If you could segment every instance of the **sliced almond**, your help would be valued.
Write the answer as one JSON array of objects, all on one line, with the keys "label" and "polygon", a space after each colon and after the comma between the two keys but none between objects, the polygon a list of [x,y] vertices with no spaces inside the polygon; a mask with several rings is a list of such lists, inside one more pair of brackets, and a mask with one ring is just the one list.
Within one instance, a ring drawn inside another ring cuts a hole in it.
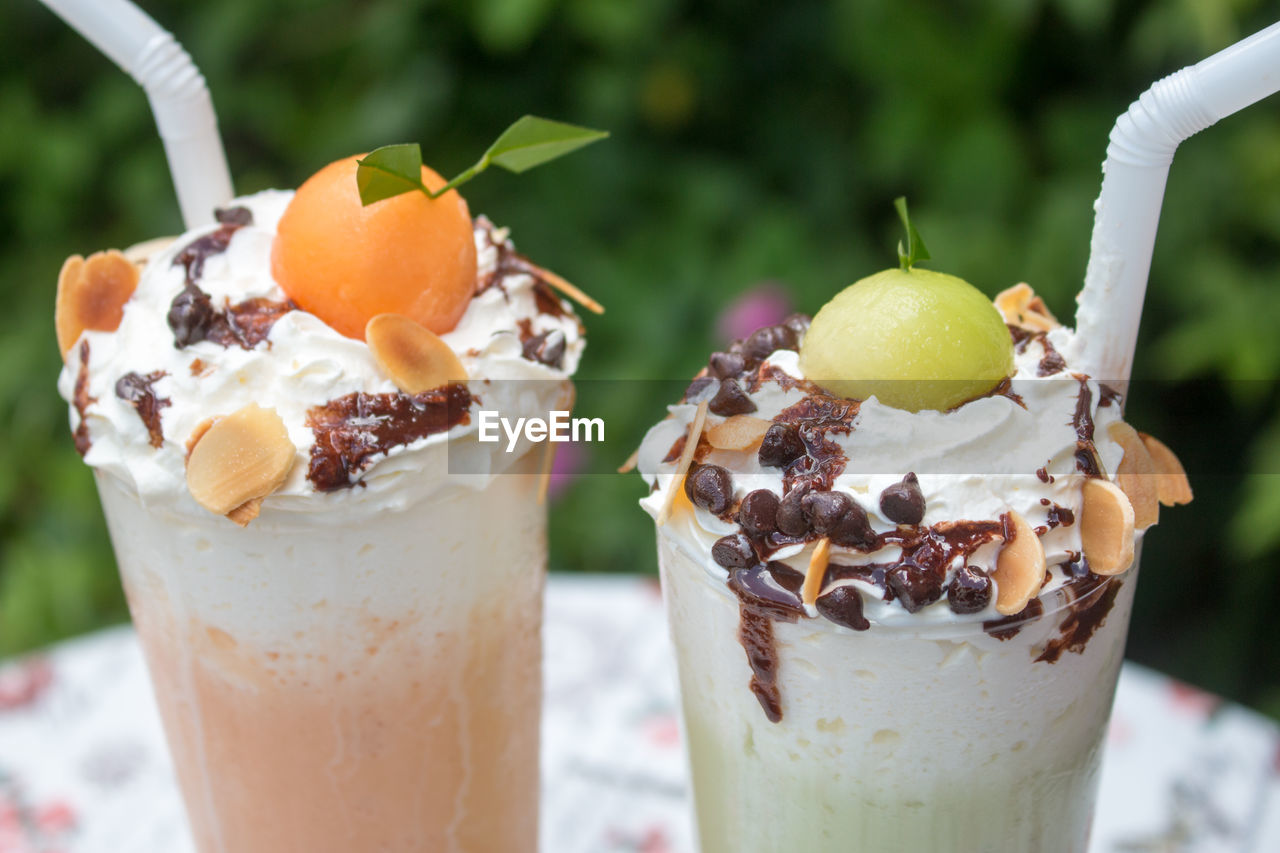
[{"label": "sliced almond", "polygon": [[151,239],[131,246],[123,251],[124,258],[141,267],[166,249],[175,241],[177,237],[169,236]]},{"label": "sliced almond", "polygon": [[466,381],[468,376],[456,354],[440,337],[408,317],[396,314],[380,314],[371,318],[366,325],[365,338],[373,357],[381,368],[401,391],[408,394],[417,394],[454,382]]},{"label": "sliced almond", "polygon": [[1008,514],[1013,533],[1012,539],[1005,542],[998,554],[992,578],[997,584],[997,594],[996,609],[999,614],[1008,616],[1020,613],[1042,585],[1046,569],[1046,559],[1043,547],[1033,527],[1018,513],[1011,510]]},{"label": "sliced almond", "polygon": [[294,462],[296,450],[280,417],[275,411],[251,404],[213,422],[193,446],[188,457],[186,476],[189,491],[198,503],[215,514],[226,515],[248,502],[271,494],[284,482]]},{"label": "sliced almond", "polygon": [[616,471],[620,474],[624,474],[629,473],[637,468],[640,449],[638,447]]},{"label": "sliced almond", "polygon": [[1144,530],[1158,522],[1159,510],[1157,470],[1151,456],[1137,431],[1124,421],[1117,421],[1108,426],[1108,433],[1123,449],[1124,455],[1115,472],[1114,481],[1129,499],[1133,508],[1135,528]]},{"label": "sliced almond", "polygon": [[1193,499],[1193,493],[1183,466],[1171,449],[1154,437],[1144,433],[1139,433],[1140,438],[1150,455],[1157,474],[1156,485],[1159,502],[1167,506],[1187,504]]},{"label": "sliced almond", "polygon": [[746,415],[734,415],[720,423],[707,428],[706,437],[712,448],[724,450],[745,450],[757,446],[771,425],[772,421]]},{"label": "sliced almond", "polygon": [[830,541],[826,537],[819,539],[810,558],[801,592],[803,604],[813,605],[819,596],[829,563],[830,555]]},{"label": "sliced almond", "polygon": [[554,288],[589,311],[598,315],[604,313],[604,307],[598,302],[589,296],[574,285],[553,272],[537,266],[536,274]]},{"label": "sliced almond", "polygon": [[261,498],[255,498],[244,503],[227,513],[226,517],[242,527],[246,526],[259,515],[263,499]]},{"label": "sliced almond", "polygon": [[684,491],[684,481],[693,459],[705,423],[710,401],[704,400],[698,405],[694,418],[691,423],[675,473],[667,492],[664,496],[663,503],[656,520],[656,526],[662,527],[669,518],[676,496]]},{"label": "sliced almond", "polygon": [[1020,283],[1003,291],[995,297],[994,303],[1003,316],[1006,322],[1015,325],[1035,331],[1048,331],[1061,325],[1042,300],[1027,283]]},{"label": "sliced almond", "polygon": [[1128,569],[1133,562],[1135,521],[1133,507],[1124,492],[1115,484],[1105,480],[1092,478],[1086,480],[1083,489],[1080,528],[1083,552],[1091,570],[1101,576],[1117,575]]},{"label": "sliced almond", "polygon": [[55,310],[55,330],[60,351],[65,355],[85,330],[110,331],[117,329],[122,318],[123,307],[136,289],[140,273],[140,269],[117,250],[92,254],[87,260],[76,254],[66,260],[59,274]]}]

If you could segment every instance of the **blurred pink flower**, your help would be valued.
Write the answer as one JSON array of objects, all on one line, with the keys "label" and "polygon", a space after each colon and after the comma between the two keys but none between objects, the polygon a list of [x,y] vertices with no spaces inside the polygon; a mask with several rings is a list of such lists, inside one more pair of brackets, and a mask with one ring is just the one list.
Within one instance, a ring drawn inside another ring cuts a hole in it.
[{"label": "blurred pink flower", "polygon": [[787,292],[778,282],[763,282],[744,292],[721,312],[717,320],[717,331],[725,342],[743,338],[759,328],[781,322],[791,311],[791,301]]},{"label": "blurred pink flower", "polygon": [[564,443],[557,446],[548,486],[548,497],[552,500],[559,498],[571,485],[585,467],[588,460],[590,451],[579,443]]}]

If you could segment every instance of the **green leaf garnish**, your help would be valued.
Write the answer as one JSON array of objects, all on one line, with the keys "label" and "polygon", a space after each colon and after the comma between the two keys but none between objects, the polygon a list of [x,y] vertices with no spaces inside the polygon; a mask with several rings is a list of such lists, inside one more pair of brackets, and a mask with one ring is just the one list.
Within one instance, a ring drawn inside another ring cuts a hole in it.
[{"label": "green leaf garnish", "polygon": [[431,192],[421,182],[421,152],[418,144],[391,145],[376,149],[358,163],[357,182],[362,203],[366,205],[416,189],[433,199],[467,182],[494,164],[512,173],[520,173],[569,153],[608,136],[606,132],[526,115],[506,129],[475,164],[455,177],[437,191]]},{"label": "green leaf garnish", "polygon": [[893,202],[907,233],[907,250],[904,252],[902,241],[898,242],[898,253],[901,269],[910,270],[915,263],[931,259],[931,257],[919,233],[910,219],[905,197],[899,197]]},{"label": "green leaf garnish", "polygon": [[421,171],[422,163],[420,146],[415,143],[384,146],[375,150],[358,162],[356,179],[362,204],[366,205],[416,189],[427,193],[421,181]]}]

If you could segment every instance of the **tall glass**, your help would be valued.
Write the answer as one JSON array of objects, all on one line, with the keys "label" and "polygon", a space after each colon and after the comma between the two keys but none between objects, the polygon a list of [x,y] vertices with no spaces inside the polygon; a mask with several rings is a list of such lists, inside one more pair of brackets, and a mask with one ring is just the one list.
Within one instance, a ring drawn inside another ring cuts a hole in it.
[{"label": "tall glass", "polygon": [[545,507],[538,499],[540,450],[532,450],[502,476],[450,478],[391,511],[361,512],[364,489],[336,493],[324,511],[304,513],[267,509],[244,530],[221,517],[197,518],[143,505],[134,491],[108,472],[95,472],[129,605],[144,650],[197,846],[201,853],[279,853],[283,851],[534,851],[537,837],[541,598],[546,562]]},{"label": "tall glass", "polygon": [[[1071,602],[1071,593],[1046,595],[1043,616],[988,632],[980,622],[925,625],[909,628],[877,626],[858,633],[821,617],[771,622],[783,718],[771,723],[748,685],[753,673],[739,639],[740,603],[709,554],[693,554],[665,527],[658,530],[660,571],[678,665],[701,853],[802,850],[806,853],[929,851],[933,853],[1082,853],[1087,849],[1105,732],[1122,657],[1138,568],[1099,583]],[[1083,637],[1092,626],[1093,632],[1079,650],[1053,645],[1056,637]]]}]

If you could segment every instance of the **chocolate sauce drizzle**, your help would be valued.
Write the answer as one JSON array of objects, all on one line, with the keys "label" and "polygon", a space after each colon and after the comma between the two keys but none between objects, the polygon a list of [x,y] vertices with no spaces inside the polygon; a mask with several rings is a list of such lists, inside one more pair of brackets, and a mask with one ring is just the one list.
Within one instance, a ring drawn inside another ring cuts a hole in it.
[{"label": "chocolate sauce drizzle", "polygon": [[251,212],[246,208],[239,207],[216,211],[222,225],[215,231],[198,238],[178,253],[173,263],[185,267],[184,289],[173,299],[167,317],[168,323],[174,334],[175,347],[180,349],[205,340],[227,347],[235,345],[247,350],[252,349],[267,338],[272,327],[281,316],[298,307],[291,301],[282,302],[259,297],[216,308],[211,299],[198,285],[208,258],[226,251],[236,231],[252,222]]},{"label": "chocolate sauce drizzle", "polygon": [[1050,342],[1045,331],[1033,331],[1011,324],[1006,324],[1014,341],[1016,353],[1023,354],[1031,343],[1038,342],[1042,347],[1043,355],[1037,367],[1037,376],[1044,377],[1054,375],[1066,369],[1066,363],[1063,357]]},{"label": "chocolate sauce drizzle", "polygon": [[783,479],[784,494],[801,481],[808,481],[821,490],[829,490],[849,461],[842,447],[826,437],[831,433],[848,434],[852,431],[852,423],[860,408],[860,401],[833,397],[823,394],[810,394],[795,404],[783,410],[772,420],[776,423],[788,423],[797,426],[800,439],[806,452],[785,467]]},{"label": "chocolate sauce drizzle", "polygon": [[308,409],[306,422],[315,435],[307,477],[318,491],[327,492],[354,486],[353,476],[369,467],[375,457],[393,448],[469,422],[469,409],[473,398],[465,385],[451,384],[414,395],[394,393],[373,394],[354,392]]},{"label": "chocolate sauce drizzle", "polygon": [[77,451],[83,458],[92,446],[87,423],[85,417],[87,408],[98,400],[88,394],[90,346],[88,340],[82,340],[79,349],[79,357],[80,363],[74,388],[73,405],[79,416],[79,422],[73,434],[75,447]]},{"label": "chocolate sauce drizzle", "polygon": [[1051,640],[1041,655],[1036,658],[1036,662],[1055,663],[1065,651],[1083,653],[1087,643],[1102,625],[1113,607],[1123,581],[1116,577],[1104,578],[1091,574],[1067,584],[1074,596],[1070,611],[1061,623],[1058,636]]},{"label": "chocolate sauce drizzle", "polygon": [[1080,386],[1077,399],[1077,404],[1072,423],[1077,435],[1075,457],[1078,469],[1090,478],[1102,478],[1101,466],[1094,441],[1094,424],[1091,413],[1092,392],[1088,384],[1088,376],[1073,374]]},{"label": "chocolate sauce drizzle", "polygon": [[480,215],[474,218],[474,227],[479,230],[485,243],[496,252],[495,267],[484,275],[477,288],[477,294],[496,286],[505,296],[507,292],[503,280],[512,275],[528,275],[534,279],[533,292],[538,312],[558,317],[570,316],[559,296],[545,279],[545,271],[516,251],[510,241],[495,239],[497,228],[486,216]]},{"label": "chocolate sauce drizzle", "polygon": [[805,576],[781,562],[771,562],[733,571],[728,579],[728,585],[738,598],[740,609],[739,639],[745,650],[752,673],[750,688],[770,721],[776,723],[782,719],[781,695],[777,684],[779,661],[774,640],[773,621],[795,622],[804,612],[799,593]]},{"label": "chocolate sauce drizzle", "polygon": [[155,382],[168,374],[164,371],[156,371],[144,376],[134,372],[127,373],[118,380],[115,386],[116,396],[132,404],[147,430],[151,447],[159,449],[163,444],[163,436],[160,410],[171,405],[170,400],[156,395],[153,388]]}]

